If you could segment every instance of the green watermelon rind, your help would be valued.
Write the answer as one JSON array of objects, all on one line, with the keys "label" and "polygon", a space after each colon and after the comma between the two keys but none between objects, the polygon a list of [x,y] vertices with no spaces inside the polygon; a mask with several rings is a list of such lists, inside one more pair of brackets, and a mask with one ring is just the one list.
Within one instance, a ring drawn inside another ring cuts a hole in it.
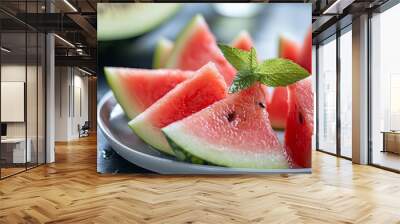
[{"label": "green watermelon rind", "polygon": [[194,164],[205,165],[216,165],[212,163],[211,163],[196,156],[186,151],[180,146],[176,143],[170,138],[168,136],[164,131],[162,131],[166,138],[168,142],[175,154],[176,158],[177,158],[182,161],[187,162]]},{"label": "green watermelon rind", "polygon": [[[286,155],[280,152],[277,161],[272,161],[270,155],[264,154],[265,155],[257,154],[251,155],[247,157],[239,153],[224,152],[217,149],[220,147],[207,143],[204,139],[199,139],[194,136],[189,134],[185,131],[178,131],[180,123],[176,122],[162,129],[162,131],[170,143],[170,145],[176,153],[177,158],[182,158],[186,161],[191,162],[192,158],[196,161],[204,160],[206,164],[236,168],[272,169],[286,169],[290,168]],[[263,156],[265,158],[260,160]]]},{"label": "green watermelon rind", "polygon": [[165,63],[167,62],[170,55],[173,49],[174,44],[172,41],[165,38],[161,38],[158,42],[154,53],[153,62],[153,68],[156,69],[164,68],[165,67]]},{"label": "green watermelon rind", "polygon": [[199,24],[206,24],[205,19],[199,14],[195,16],[192,19],[177,38],[175,42],[175,45],[170,57],[166,64],[166,68],[176,68],[177,64],[178,56],[182,54],[181,53],[188,39],[188,37],[190,37],[193,32],[195,32]]},{"label": "green watermelon rind", "polygon": [[[150,145],[159,150],[169,154],[174,155],[174,153],[161,130],[160,124],[154,121],[152,115],[160,112],[168,122],[172,123],[172,122],[171,117],[165,118],[165,115],[160,111],[160,107],[171,102],[174,103],[174,98],[178,96],[183,100],[187,100],[196,95],[192,95],[193,88],[197,88],[196,94],[201,90],[193,85],[200,84],[200,86],[209,85],[214,86],[214,88],[205,88],[205,90],[208,95],[212,95],[212,101],[208,100],[206,102],[210,104],[226,96],[226,85],[222,75],[220,75],[215,65],[210,62],[197,71],[195,75],[189,79],[181,83],[161,98],[151,106],[141,113],[128,123],[129,127],[145,142]],[[177,111],[176,108],[172,108],[181,119],[184,113]],[[172,119],[176,119],[176,118],[170,113],[173,118]],[[203,103],[203,107],[208,106]],[[187,105],[183,105],[184,108]],[[189,112],[193,114],[193,111]]]},{"label": "green watermelon rind", "polygon": [[117,68],[108,67],[104,67],[104,72],[106,80],[114,95],[114,96],[124,111],[126,115],[129,119],[132,119],[140,113],[140,110],[135,107],[134,99],[126,99],[127,94],[123,93],[123,88],[119,87],[121,86],[120,80],[118,79],[118,75],[116,74]]},{"label": "green watermelon rind", "polygon": [[144,121],[142,114],[144,113],[140,114],[134,119],[129,122],[128,125],[134,133],[150,146],[163,152],[170,155],[175,155],[174,151],[172,149],[168,143],[164,135],[159,131],[158,132],[159,129],[155,127],[149,122]]}]

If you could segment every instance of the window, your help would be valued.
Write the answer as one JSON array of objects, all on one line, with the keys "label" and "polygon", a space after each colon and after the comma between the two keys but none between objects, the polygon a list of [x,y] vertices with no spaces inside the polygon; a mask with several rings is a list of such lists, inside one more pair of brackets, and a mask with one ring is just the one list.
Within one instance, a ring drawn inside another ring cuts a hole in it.
[{"label": "window", "polygon": [[[0,121],[2,128],[2,137],[0,147],[0,178],[4,178],[37,166],[41,164],[45,163],[45,60],[46,56],[45,49],[45,34],[33,28],[31,28],[22,22],[5,13],[0,12],[0,45],[1,49],[0,66],[0,83],[1,101],[0,109],[2,116]],[[18,2],[18,6],[21,10],[21,14],[26,12],[31,13],[40,12],[43,1],[35,1],[33,2]],[[13,2],[4,2],[4,4],[9,4],[13,5]]]},{"label": "window", "polygon": [[320,150],[332,153],[336,153],[336,90],[336,36],[333,36],[323,43],[319,45],[318,52],[318,115],[318,146]]},{"label": "window", "polygon": [[400,105],[398,97],[400,94],[400,64],[398,60],[398,54],[400,51],[400,45],[398,41],[400,37],[397,27],[400,20],[400,6],[399,4],[379,14],[375,14],[371,19],[371,61],[371,96],[370,100],[371,108],[370,114],[371,126],[371,136],[372,146],[370,156],[371,161],[373,164],[397,170],[400,170]]},{"label": "window", "polygon": [[341,32],[340,41],[340,152],[341,156],[352,158],[352,38],[351,25]]}]

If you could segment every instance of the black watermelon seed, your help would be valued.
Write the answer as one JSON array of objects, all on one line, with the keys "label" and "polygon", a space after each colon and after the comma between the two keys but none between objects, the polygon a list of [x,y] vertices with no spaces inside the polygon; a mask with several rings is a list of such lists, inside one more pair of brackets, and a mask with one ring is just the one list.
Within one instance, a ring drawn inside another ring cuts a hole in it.
[{"label": "black watermelon seed", "polygon": [[299,112],[298,114],[298,118],[301,125],[302,124],[304,123],[304,118],[301,112]]},{"label": "black watermelon seed", "polygon": [[265,108],[265,105],[261,102],[258,103],[258,104],[261,108]]},{"label": "black watermelon seed", "polygon": [[231,112],[233,113],[229,113],[227,116],[227,120],[230,122],[232,122],[235,118],[236,115],[235,112]]}]

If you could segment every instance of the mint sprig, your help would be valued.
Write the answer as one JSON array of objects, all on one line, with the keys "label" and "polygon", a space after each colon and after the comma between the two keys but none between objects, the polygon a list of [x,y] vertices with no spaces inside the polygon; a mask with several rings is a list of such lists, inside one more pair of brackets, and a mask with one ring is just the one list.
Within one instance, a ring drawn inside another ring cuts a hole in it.
[{"label": "mint sprig", "polygon": [[237,71],[236,76],[229,90],[230,94],[246,88],[247,88],[256,82],[259,82],[265,85],[273,87],[284,86],[292,84],[309,76],[309,72],[299,65],[290,60],[280,58],[270,59],[259,63],[257,59],[256,51],[253,47],[250,51],[245,51],[225,45],[219,44],[219,46],[225,57]]},{"label": "mint sprig", "polygon": [[232,93],[240,91],[241,89],[245,89],[249,87],[254,83],[257,81],[257,77],[253,75],[252,74],[250,71],[246,70],[241,70],[243,71],[238,71],[234,80],[233,81],[233,82],[229,89],[229,93]]},{"label": "mint sprig", "polygon": [[235,69],[239,71],[244,70],[248,70],[249,68],[249,52],[240,50],[241,49],[234,48],[227,45],[218,45],[221,50],[226,58],[232,65]]},{"label": "mint sprig", "polygon": [[281,86],[286,86],[294,83],[309,76],[309,73],[303,68],[299,65],[290,60],[279,58],[267,60],[259,64],[256,70],[255,69],[255,74],[259,77],[259,81],[264,84],[270,86],[274,87]]}]

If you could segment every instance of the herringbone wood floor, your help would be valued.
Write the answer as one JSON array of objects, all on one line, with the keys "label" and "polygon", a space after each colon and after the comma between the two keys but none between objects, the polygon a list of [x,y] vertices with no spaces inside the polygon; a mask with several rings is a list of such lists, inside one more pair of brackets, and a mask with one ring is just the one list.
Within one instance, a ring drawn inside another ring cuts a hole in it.
[{"label": "herringbone wood floor", "polygon": [[352,165],[350,161],[336,158],[316,151],[313,155],[313,175],[240,176],[177,176],[137,175],[100,175],[96,173],[96,140],[94,136],[77,142],[57,145],[57,163],[40,167],[7,179],[0,181],[0,223],[174,223],[353,223],[400,223],[400,175],[375,168],[366,166]]}]

